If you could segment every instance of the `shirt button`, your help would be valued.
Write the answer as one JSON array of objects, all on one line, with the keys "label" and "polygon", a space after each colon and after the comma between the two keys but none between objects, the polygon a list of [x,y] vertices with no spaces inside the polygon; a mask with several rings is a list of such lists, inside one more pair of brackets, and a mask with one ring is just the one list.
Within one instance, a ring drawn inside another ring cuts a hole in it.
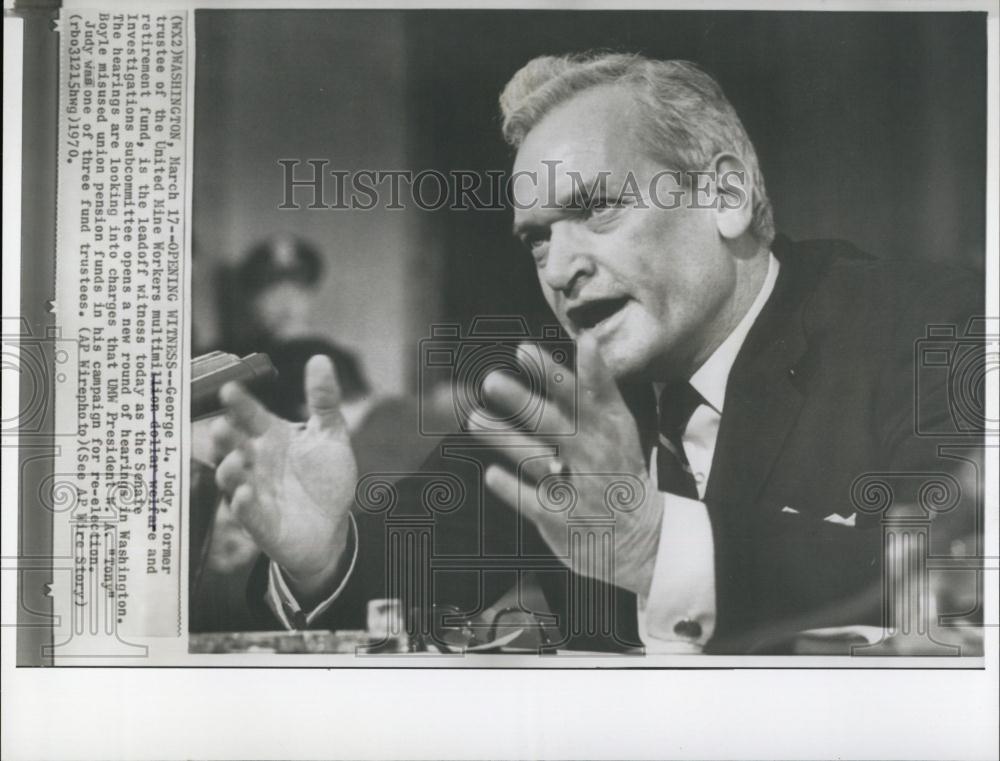
[{"label": "shirt button", "polygon": [[704,473],[699,471],[699,472],[694,473],[694,478],[697,484],[701,484],[705,479]]},{"label": "shirt button", "polygon": [[684,619],[675,624],[674,629],[675,634],[684,638],[694,640],[701,636],[702,632],[702,627],[696,620]]}]

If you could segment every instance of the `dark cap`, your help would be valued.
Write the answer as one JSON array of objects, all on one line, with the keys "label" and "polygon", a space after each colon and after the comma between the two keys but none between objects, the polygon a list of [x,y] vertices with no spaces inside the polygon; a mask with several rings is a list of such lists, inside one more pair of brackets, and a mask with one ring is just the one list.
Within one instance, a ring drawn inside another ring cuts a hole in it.
[{"label": "dark cap", "polygon": [[245,291],[256,292],[279,282],[295,282],[305,285],[316,285],[322,273],[323,265],[322,258],[318,250],[310,243],[300,238],[292,236],[279,236],[255,244],[236,267],[236,280]]}]

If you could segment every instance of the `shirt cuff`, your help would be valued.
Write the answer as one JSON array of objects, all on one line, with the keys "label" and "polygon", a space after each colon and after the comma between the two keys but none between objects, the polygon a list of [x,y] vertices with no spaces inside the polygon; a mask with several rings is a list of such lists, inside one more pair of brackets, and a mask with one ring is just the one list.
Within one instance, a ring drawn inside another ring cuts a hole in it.
[{"label": "shirt cuff", "polygon": [[714,632],[716,621],[714,542],[707,507],[703,502],[663,492],[664,508],[659,546],[648,597],[638,597],[638,617],[639,633],[648,653],[700,653]]},{"label": "shirt cuff", "polygon": [[300,630],[308,628],[341,594],[354,570],[358,554],[357,527],[353,514],[349,514],[350,524],[348,547],[351,554],[350,564],[334,591],[307,614],[292,594],[278,564],[273,561],[269,563],[267,592],[266,597],[269,606],[287,630]]}]

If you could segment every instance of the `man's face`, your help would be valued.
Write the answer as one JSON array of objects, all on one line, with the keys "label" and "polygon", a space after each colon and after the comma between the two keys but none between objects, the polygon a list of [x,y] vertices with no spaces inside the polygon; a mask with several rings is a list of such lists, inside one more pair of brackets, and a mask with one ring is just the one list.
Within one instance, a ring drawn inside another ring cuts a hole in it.
[{"label": "man's face", "polygon": [[[621,88],[601,87],[586,91],[550,111],[526,136],[516,156],[514,168],[515,233],[532,251],[544,295],[563,327],[575,338],[589,332],[595,337],[603,359],[619,380],[659,380],[690,375],[711,353],[740,318],[735,313],[736,263],[720,236],[713,208],[691,208],[691,195],[667,173],[670,169],[649,156],[633,132],[636,106],[630,93]],[[572,174],[577,172],[584,186],[591,189],[600,172],[608,173],[604,203],[599,194],[589,209],[568,209],[575,195]],[[622,204],[613,203],[627,183],[629,190]],[[536,172],[537,184],[531,177],[517,172]],[[638,201],[632,188],[637,188],[643,199]]]},{"label": "man's face", "polygon": [[308,332],[310,315],[313,302],[313,290],[295,282],[280,281],[270,285],[255,296],[251,304],[252,312],[259,328],[275,339],[289,339],[299,337]]}]

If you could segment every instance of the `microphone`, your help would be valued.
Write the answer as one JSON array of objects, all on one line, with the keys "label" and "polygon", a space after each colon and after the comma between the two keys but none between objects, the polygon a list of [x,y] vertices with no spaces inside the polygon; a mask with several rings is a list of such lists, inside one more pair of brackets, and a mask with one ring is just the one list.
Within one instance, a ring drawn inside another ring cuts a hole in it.
[{"label": "microphone", "polygon": [[219,413],[222,408],[218,395],[222,386],[231,381],[239,382],[252,391],[261,387],[277,377],[277,371],[267,354],[261,353],[253,353],[241,358],[236,355],[219,351],[214,351],[194,358],[191,363],[192,376],[191,387],[191,420],[195,421]]}]

